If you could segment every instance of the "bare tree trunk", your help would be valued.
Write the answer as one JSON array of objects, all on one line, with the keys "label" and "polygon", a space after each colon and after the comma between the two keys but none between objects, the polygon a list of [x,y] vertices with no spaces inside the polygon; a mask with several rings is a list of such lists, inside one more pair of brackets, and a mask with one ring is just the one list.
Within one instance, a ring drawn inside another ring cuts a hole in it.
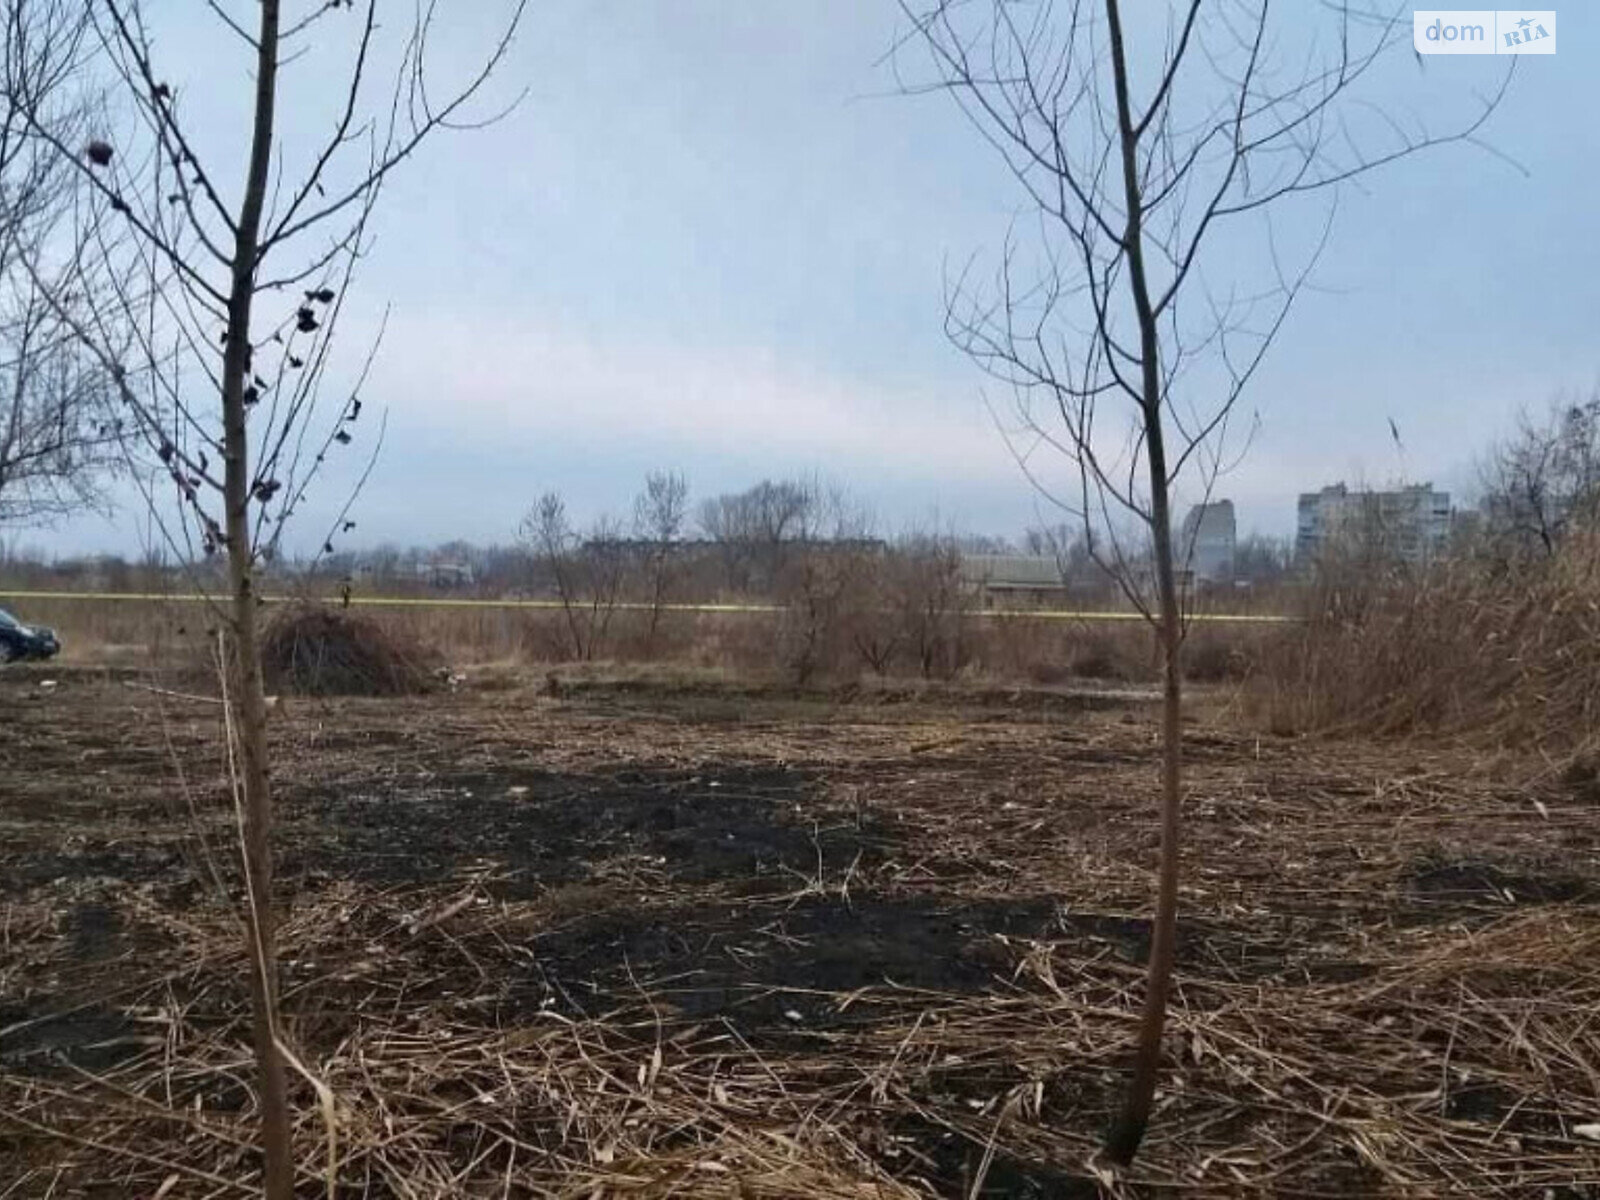
[{"label": "bare tree trunk", "polygon": [[555,568],[558,594],[573,647],[574,659],[580,661],[587,661],[586,644],[577,610],[578,598],[570,588],[565,575],[557,560],[558,564]]},{"label": "bare tree trunk", "polygon": [[1158,628],[1164,660],[1162,780],[1158,895],[1150,947],[1146,987],[1134,1068],[1123,1110],[1108,1135],[1106,1153],[1114,1162],[1129,1164],[1137,1152],[1150,1118],[1160,1063],[1167,1002],[1175,950],[1179,857],[1181,778],[1181,615],[1173,562],[1169,487],[1162,414],[1159,329],[1149,290],[1143,251],[1143,204],[1138,171],[1138,135],[1132,114],[1118,0],[1106,0],[1127,212],[1125,237],[1129,278],[1140,335],[1141,383],[1151,497],[1151,517],[1159,606]]},{"label": "bare tree trunk", "polygon": [[266,710],[256,627],[257,597],[253,581],[253,550],[249,519],[251,480],[245,391],[251,368],[251,321],[260,226],[272,150],[279,29],[279,0],[261,0],[254,124],[246,188],[234,243],[222,385],[225,466],[224,499],[235,646],[236,685],[232,693],[242,758],[245,859],[248,891],[247,926],[251,940],[252,1029],[258,1065],[264,1162],[264,1193],[268,1200],[293,1200],[293,1166],[284,1062],[277,1041],[278,1020],[274,914],[272,896],[272,801],[267,766]]},{"label": "bare tree trunk", "polygon": [[668,558],[671,546],[664,542],[655,548],[652,559],[651,597],[645,648],[645,654],[648,659],[654,659],[659,628],[665,604],[667,584]]},{"label": "bare tree trunk", "polygon": [[1181,617],[1171,549],[1169,500],[1165,483],[1165,456],[1158,412],[1152,421],[1148,445],[1152,483],[1157,585],[1159,593],[1159,634],[1163,653],[1162,762],[1158,893],[1150,945],[1144,1004],[1139,1028],[1135,1063],[1122,1110],[1107,1138],[1106,1151],[1111,1160],[1124,1165],[1133,1162],[1151,1115],[1162,1052],[1164,1027],[1176,945],[1180,844],[1181,787]]}]

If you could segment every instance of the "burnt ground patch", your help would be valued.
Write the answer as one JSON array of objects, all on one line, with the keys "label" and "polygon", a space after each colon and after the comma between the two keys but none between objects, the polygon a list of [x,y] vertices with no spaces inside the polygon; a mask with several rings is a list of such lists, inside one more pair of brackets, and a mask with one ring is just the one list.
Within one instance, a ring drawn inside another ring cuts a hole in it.
[{"label": "burnt ground patch", "polygon": [[[107,1070],[147,1050],[160,1037],[151,1037],[152,1027],[135,1022],[118,1004],[130,995],[129,979],[137,981],[149,964],[172,952],[173,940],[164,929],[133,916],[117,904],[114,890],[101,883],[75,883],[73,889],[81,894],[77,900],[64,899],[54,921],[53,954],[41,940],[21,947],[10,962],[0,953],[0,985],[9,977],[23,986],[10,989],[0,986],[0,1075],[6,1071],[49,1072],[65,1064],[92,1073]],[[9,925],[14,913],[0,903],[0,925]]]},{"label": "burnt ground patch", "polygon": [[21,1006],[0,1004],[0,1071],[49,1072],[65,1064],[83,1071],[103,1072],[147,1050],[151,1040],[127,1015],[95,1006],[87,1006],[62,1012],[39,1014]]},{"label": "burnt ground patch", "polygon": [[595,880],[609,864],[627,861],[670,882],[687,885],[725,882],[752,893],[792,888],[797,878],[826,876],[879,861],[891,837],[879,820],[826,805],[816,776],[785,767],[725,765],[700,769],[619,769],[590,774],[523,770],[397,780],[314,791],[289,807],[283,870],[347,876],[389,887],[443,882],[473,870],[492,873],[491,891],[504,898],[529,898],[552,886]]},{"label": "burnt ground patch", "polygon": [[1413,901],[1425,907],[1459,907],[1485,904],[1501,910],[1511,906],[1600,900],[1600,886],[1593,880],[1571,874],[1567,868],[1559,864],[1534,862],[1497,862],[1484,859],[1441,860],[1428,857],[1415,865],[1402,880],[1402,887]]},{"label": "burnt ground patch", "polygon": [[1562,1136],[1559,1100],[1548,1097],[1532,1097],[1490,1079],[1453,1080],[1443,1095],[1444,1113],[1452,1119],[1483,1124],[1499,1129],[1510,1129],[1517,1133],[1538,1136]]},{"label": "burnt ground patch", "polygon": [[4,840],[0,840],[0,854],[7,862],[6,870],[0,873],[0,896],[26,894],[32,889],[72,879],[106,879],[128,884],[166,880],[186,871],[188,862],[180,848],[174,845],[144,842],[133,843],[115,838],[85,838],[63,836],[59,841],[45,847],[33,846],[10,854]]},{"label": "burnt ground patch", "polygon": [[[1139,969],[1148,957],[1151,922],[1144,917],[1065,911],[1057,898],[1046,894],[970,900],[941,893],[846,892],[836,885],[779,899],[710,903],[660,908],[611,905],[528,939],[535,965],[521,971],[505,1016],[554,1003],[573,1014],[591,1014],[620,996],[646,991],[687,1020],[727,1019],[753,1040],[838,1031],[854,1021],[839,997],[878,987],[965,996],[1013,987],[1025,956],[1044,950],[1061,971],[1074,972],[1083,961],[1109,961]],[[1283,968],[1283,957],[1262,952],[1243,929],[1221,921],[1190,921],[1179,929],[1179,967],[1201,971],[1222,962],[1254,968],[1229,974],[1260,979]]]},{"label": "burnt ground patch", "polygon": [[985,1153],[988,1148],[951,1130],[914,1116],[895,1121],[886,1133],[891,1140],[889,1161],[902,1157],[912,1160],[896,1171],[904,1181],[921,1186],[934,1195],[993,1200],[1095,1200],[1103,1194],[1096,1181],[1085,1173],[1070,1173],[1050,1164],[1036,1163],[1005,1153]]},{"label": "burnt ground patch", "polygon": [[523,996],[542,1004],[553,998],[583,1013],[641,988],[688,1018],[724,1017],[754,1038],[774,1034],[797,1035],[838,1028],[850,1021],[837,996],[878,985],[947,993],[975,993],[992,986],[1014,966],[1015,957],[997,937],[1041,938],[1057,927],[1054,901],[1039,897],[1002,901],[960,901],[932,895],[907,897],[812,895],[788,903],[717,904],[652,911],[614,910],[583,919],[532,941],[537,963],[526,978],[534,991]]},{"label": "burnt ground patch", "polygon": [[82,902],[70,911],[68,919],[71,952],[78,960],[99,961],[115,956],[124,924],[120,910],[104,902]]}]

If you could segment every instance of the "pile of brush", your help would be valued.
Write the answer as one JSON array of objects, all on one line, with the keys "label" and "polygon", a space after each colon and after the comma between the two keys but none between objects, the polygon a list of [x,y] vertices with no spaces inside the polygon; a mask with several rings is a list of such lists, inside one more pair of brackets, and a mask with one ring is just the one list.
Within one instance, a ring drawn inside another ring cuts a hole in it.
[{"label": "pile of brush", "polygon": [[274,618],[264,633],[261,649],[264,679],[268,691],[305,695],[389,696],[419,694],[436,686],[438,664],[422,645],[401,639],[370,618],[316,604],[300,602]]}]

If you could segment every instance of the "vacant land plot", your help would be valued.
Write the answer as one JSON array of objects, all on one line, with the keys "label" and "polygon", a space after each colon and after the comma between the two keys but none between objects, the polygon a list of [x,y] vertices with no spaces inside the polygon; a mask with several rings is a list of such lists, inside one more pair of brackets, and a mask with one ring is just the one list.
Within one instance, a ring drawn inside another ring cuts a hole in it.
[{"label": "vacant land plot", "polygon": [[[1600,1196],[1600,800],[1582,777],[1531,790],[1493,784],[1446,751],[1268,740],[1192,724],[1180,966],[1160,1111],[1138,1168],[1114,1181],[1089,1165],[1117,1097],[1137,1007],[1154,861],[1154,724],[1143,707],[1058,697],[802,698],[727,690],[473,688],[411,700],[288,701],[276,720],[285,1009],[304,1072],[295,1077],[303,1195],[808,1197],[1185,1195]],[[0,678],[0,1196],[246,1196],[258,1176],[233,826],[217,707],[100,675],[9,670]]]}]

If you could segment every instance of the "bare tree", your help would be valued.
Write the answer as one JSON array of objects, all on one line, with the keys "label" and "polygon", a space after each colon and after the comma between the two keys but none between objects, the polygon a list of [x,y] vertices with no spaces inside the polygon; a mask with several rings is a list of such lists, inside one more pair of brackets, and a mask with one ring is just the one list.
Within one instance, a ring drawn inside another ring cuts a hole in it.
[{"label": "bare tree", "polygon": [[785,543],[804,539],[814,526],[822,499],[822,488],[813,480],[764,480],[743,492],[716,496],[701,502],[698,518],[702,534],[716,543],[723,560],[726,586],[740,593],[759,587],[770,588],[784,569]]},{"label": "bare tree", "polygon": [[900,540],[887,564],[894,576],[893,595],[899,627],[923,678],[952,678],[966,665],[968,654],[968,613],[971,602],[962,578],[962,558],[954,537],[928,533],[911,533]]},{"label": "bare tree", "polygon": [[646,559],[645,564],[648,611],[646,655],[654,654],[660,621],[670,593],[676,581],[674,554],[687,520],[688,483],[680,473],[662,471],[652,473],[647,477],[644,489],[635,499],[634,528],[636,536],[645,543]]},{"label": "bare tree", "polygon": [[784,607],[779,636],[785,660],[799,684],[807,684],[835,655],[851,615],[865,603],[864,586],[871,570],[868,516],[840,486],[813,479],[776,485],[762,484],[745,495],[754,498],[758,523],[753,530],[776,597]]},{"label": "bare tree", "polygon": [[[80,142],[99,107],[98,97],[80,85],[91,48],[87,10],[58,0],[5,0],[0,11],[0,241],[0,525],[48,520],[101,501],[100,480],[120,462],[120,423],[106,402],[113,389],[100,364],[83,348],[51,302],[57,297],[81,315],[84,303],[61,280],[89,245],[89,224],[83,217],[91,199],[78,171],[32,130],[33,119],[45,124],[57,141]],[[49,278],[36,278],[33,265],[48,258],[59,265]],[[26,93],[11,85],[26,80]]]},{"label": "bare tree", "polygon": [[[1010,444],[1032,483],[1084,526],[1088,547],[1158,631],[1164,664],[1160,869],[1142,1020],[1126,1101],[1107,1138],[1108,1158],[1131,1162],[1144,1135],[1155,1092],[1176,935],[1181,785],[1181,654],[1184,620],[1174,561],[1172,494],[1186,478],[1205,499],[1227,461],[1227,435],[1238,403],[1325,242],[1337,187],[1378,167],[1442,142],[1472,137],[1498,101],[1497,92],[1452,132],[1440,135],[1366,105],[1362,87],[1386,52],[1410,39],[1409,9],[1376,16],[1338,3],[1322,6],[1332,36],[1302,49],[1272,22],[1267,0],[1187,0],[1156,10],[1139,5],[1131,38],[1120,0],[1018,3],[1007,0],[901,0],[914,42],[932,55],[933,81],[906,90],[948,92],[999,156],[1037,215],[1040,253],[1030,257],[1016,238],[1009,238],[991,289],[975,287],[966,273],[951,287],[946,326],[953,341],[1012,393],[1020,430]],[[1312,192],[1324,194],[1329,208],[1296,268],[1287,268],[1267,213]],[[1251,217],[1261,235],[1263,283],[1240,284]],[[1054,450],[1072,465],[1070,486],[1053,486],[1047,453]],[[1154,553],[1149,571],[1135,561],[1146,546]]]},{"label": "bare tree", "polygon": [[1490,535],[1506,558],[1552,557],[1570,527],[1595,518],[1600,500],[1600,395],[1599,391],[1584,401],[1556,401],[1542,420],[1523,412],[1514,433],[1494,447],[1480,472]]},{"label": "bare tree", "polygon": [[71,343],[62,341],[52,311],[38,295],[12,294],[5,299],[15,305],[0,322],[0,477],[0,524],[43,522],[102,502],[101,480],[121,463],[119,428],[106,413],[107,380],[94,364],[85,362]]},{"label": "bare tree", "polygon": [[601,518],[586,537],[580,536],[571,525],[562,496],[554,491],[544,493],[520,523],[519,542],[545,568],[556,591],[573,657],[581,661],[593,661],[605,644],[626,575],[628,549],[615,522]]},{"label": "bare tree", "polygon": [[[213,163],[197,141],[181,63],[163,61],[141,0],[104,0],[88,10],[98,69],[109,78],[120,123],[79,142],[50,121],[49,76],[10,62],[7,85],[31,136],[53,149],[92,194],[90,242],[67,279],[50,275],[42,257],[23,256],[32,276],[50,295],[52,310],[113,384],[127,432],[144,440],[171,484],[177,515],[159,525],[180,558],[225,555],[228,597],[213,608],[226,637],[224,709],[238,760],[255,1053],[259,1064],[265,1191],[270,1200],[289,1200],[294,1189],[283,1031],[278,1016],[267,717],[257,636],[258,576],[327,456],[356,438],[365,368],[332,406],[321,403],[337,323],[382,185],[433,133],[465,125],[471,103],[506,57],[523,1],[510,0],[503,29],[473,71],[457,86],[441,91],[424,69],[436,5],[399,10],[381,33],[378,1],[260,0],[235,16],[221,0],[206,5],[219,41],[239,55],[230,66],[222,50],[201,68],[212,78],[232,77],[249,90],[251,122]],[[296,69],[306,95],[328,97],[325,132],[316,143],[286,147],[278,128],[283,81]],[[387,95],[369,107],[368,98],[386,46],[395,71]],[[229,184],[235,155],[247,163],[243,180]],[[322,546],[352,524],[342,512]],[[167,513],[163,498],[150,494],[152,514]]]},{"label": "bare tree", "polygon": [[880,569],[864,573],[861,604],[851,624],[851,641],[863,662],[877,675],[886,676],[895,664],[904,642],[906,632],[893,605],[894,598],[885,564],[880,564]]},{"label": "bare tree", "polygon": [[1292,567],[1293,545],[1291,539],[1271,537],[1257,533],[1252,533],[1239,540],[1235,552],[1235,576],[1240,580],[1255,585],[1266,585],[1278,582],[1288,575]]},{"label": "bare tree", "polygon": [[778,587],[784,610],[779,629],[781,653],[797,684],[804,686],[837,659],[844,633],[851,630],[853,643],[859,652],[863,644],[853,636],[860,626],[861,609],[871,600],[873,571],[878,564],[871,562],[857,543],[814,541],[796,548],[787,556]]},{"label": "bare tree", "polygon": [[1062,521],[1027,529],[1024,536],[1024,546],[1029,554],[1053,560],[1064,590],[1091,592],[1101,590],[1110,582],[1092,554],[1089,540],[1081,523]]},{"label": "bare tree", "polygon": [[586,638],[578,614],[577,587],[570,574],[570,565],[575,539],[566,511],[565,501],[559,493],[552,491],[543,494],[532,509],[525,515],[519,528],[518,540],[549,572],[557,592],[574,655],[580,659],[585,657]]}]

